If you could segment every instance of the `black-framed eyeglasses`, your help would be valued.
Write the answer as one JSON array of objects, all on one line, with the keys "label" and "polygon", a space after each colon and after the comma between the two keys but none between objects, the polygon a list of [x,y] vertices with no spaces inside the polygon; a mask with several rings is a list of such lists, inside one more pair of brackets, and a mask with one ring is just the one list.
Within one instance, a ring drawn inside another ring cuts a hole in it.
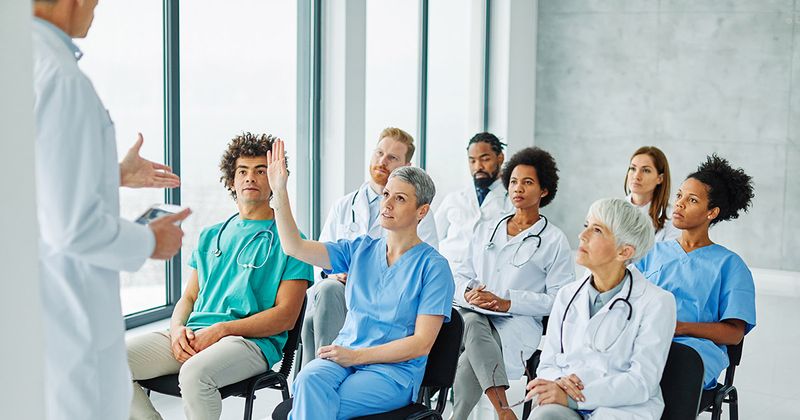
[{"label": "black-framed eyeglasses", "polygon": [[[495,366],[492,372],[492,383],[494,392],[497,400],[501,401],[499,392],[497,391],[497,387],[495,379],[495,374],[499,366],[499,363],[495,365]],[[509,405],[507,405],[501,402],[500,409],[507,410],[523,404],[526,402],[524,394],[523,398],[519,401]],[[529,371],[527,365],[526,361],[524,359],[524,355],[522,351],[520,351],[520,359],[524,368],[527,379],[532,377]]]}]

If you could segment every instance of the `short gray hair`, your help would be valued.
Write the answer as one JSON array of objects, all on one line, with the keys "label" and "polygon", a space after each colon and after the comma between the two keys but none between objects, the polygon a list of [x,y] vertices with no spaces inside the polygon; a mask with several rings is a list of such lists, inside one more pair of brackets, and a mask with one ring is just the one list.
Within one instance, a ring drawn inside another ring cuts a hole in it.
[{"label": "short gray hair", "polygon": [[644,213],[625,200],[617,198],[596,200],[591,206],[588,213],[607,227],[615,237],[617,247],[628,245],[634,248],[634,255],[630,260],[626,261],[626,265],[639,260],[651,249],[654,243],[654,228],[651,219]]},{"label": "short gray hair", "polygon": [[403,166],[392,171],[388,178],[390,180],[395,177],[413,186],[417,199],[417,207],[431,203],[436,193],[434,182],[431,178],[423,169],[410,166]]}]

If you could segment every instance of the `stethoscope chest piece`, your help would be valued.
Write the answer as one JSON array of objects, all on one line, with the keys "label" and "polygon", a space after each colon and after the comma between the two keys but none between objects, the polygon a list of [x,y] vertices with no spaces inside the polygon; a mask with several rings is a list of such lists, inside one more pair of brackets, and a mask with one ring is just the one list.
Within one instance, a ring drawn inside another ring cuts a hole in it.
[{"label": "stethoscope chest piece", "polygon": [[359,229],[358,225],[354,222],[352,222],[349,227],[350,232],[355,233],[356,233],[360,230]]}]

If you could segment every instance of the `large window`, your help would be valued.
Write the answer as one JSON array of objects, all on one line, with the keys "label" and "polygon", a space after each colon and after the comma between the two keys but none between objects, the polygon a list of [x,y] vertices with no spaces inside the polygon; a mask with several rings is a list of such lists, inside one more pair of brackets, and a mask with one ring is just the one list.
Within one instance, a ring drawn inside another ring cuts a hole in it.
[{"label": "large window", "polygon": [[[236,0],[223,3],[213,0],[194,0],[181,4],[180,16],[181,98],[181,131],[182,205],[191,207],[195,213],[183,224],[185,234],[182,255],[183,273],[187,271],[186,264],[197,243],[198,236],[202,228],[223,221],[236,211],[236,205],[220,182],[219,162],[227,144],[233,137],[244,132],[273,134],[286,140],[290,171],[296,175],[302,157],[296,155],[296,45],[297,1],[275,0]],[[289,185],[290,197],[295,196],[297,176],[291,176]]]},{"label": "large window", "polygon": [[[79,64],[89,76],[110,112],[116,126],[120,159],[135,141],[137,132],[142,132],[146,141],[141,154],[150,160],[163,161],[165,153],[165,106],[164,31],[172,31],[177,22],[179,39],[180,75],[180,113],[171,117],[180,123],[181,204],[193,208],[193,214],[183,225],[185,235],[180,264],[183,272],[202,228],[221,221],[237,210],[235,204],[219,181],[219,161],[229,139],[244,132],[273,134],[286,140],[291,172],[307,169],[307,156],[296,156],[296,65],[297,2],[281,0],[238,0],[225,3],[223,8],[218,1],[203,0],[181,3],[178,20],[164,25],[162,0],[100,3],[89,37],[79,42],[86,55]],[[127,316],[174,303],[167,300],[170,279],[163,262],[149,261],[137,273],[122,273],[122,309]],[[123,218],[133,219],[151,204],[165,202],[164,190],[122,188],[120,192]],[[290,194],[295,196],[297,176],[290,178]]]},{"label": "large window", "polygon": [[471,183],[467,162],[466,144],[469,138],[481,129],[482,85],[484,71],[482,42],[484,15],[483,2],[472,0],[430,0],[428,20],[428,60],[426,169],[436,183],[437,194],[433,205],[438,205],[447,193],[457,188],[465,187]]},{"label": "large window", "polygon": [[[382,129],[388,126],[398,127],[410,133],[416,139],[418,135],[419,76],[420,70],[420,2],[403,0],[367,0],[366,50],[365,147],[365,162],[369,161],[379,134]],[[414,161],[418,163],[419,153],[415,153]]]},{"label": "large window", "polygon": [[[145,140],[141,153],[147,159],[162,162],[164,154],[162,0],[143,0],[134,2],[101,2],[96,9],[94,21],[88,37],[77,42],[85,55],[78,63],[92,81],[115,123],[120,159],[136,139],[137,132],[142,132]],[[165,263],[149,260],[137,273],[121,273],[121,294],[123,311],[126,315],[166,304]],[[164,190],[122,188],[120,192],[122,217],[133,220],[151,204],[164,202]]]}]

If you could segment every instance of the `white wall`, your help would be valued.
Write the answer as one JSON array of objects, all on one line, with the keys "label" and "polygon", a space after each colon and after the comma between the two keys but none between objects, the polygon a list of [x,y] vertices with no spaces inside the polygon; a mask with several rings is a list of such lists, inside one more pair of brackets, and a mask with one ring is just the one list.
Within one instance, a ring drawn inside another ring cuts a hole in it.
[{"label": "white wall", "polygon": [[0,419],[40,419],[44,417],[42,401],[42,377],[43,343],[38,286],[37,231],[34,182],[33,109],[31,46],[31,0],[5,0],[0,5],[0,50],[4,56],[0,74],[0,176],[0,193],[3,203],[0,207],[0,232],[6,240],[0,241],[0,265],[3,269],[0,279],[0,329],[4,337],[0,346],[0,370],[3,380],[0,384]]}]

